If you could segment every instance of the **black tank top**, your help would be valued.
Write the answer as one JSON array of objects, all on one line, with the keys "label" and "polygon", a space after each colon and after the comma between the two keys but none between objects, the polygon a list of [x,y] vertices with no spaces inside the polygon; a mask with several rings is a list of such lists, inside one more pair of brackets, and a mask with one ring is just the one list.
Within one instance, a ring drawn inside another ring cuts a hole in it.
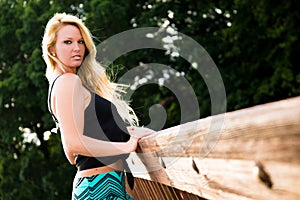
[{"label": "black tank top", "polygon": [[[97,139],[105,141],[118,142],[126,142],[131,138],[126,128],[127,124],[123,121],[118,112],[114,104],[102,97],[90,91],[91,95],[91,99],[89,104],[85,110],[84,117],[84,135]],[[98,157],[90,157],[81,155],[77,155],[75,163],[79,171],[103,166],[111,164],[115,162],[120,159],[124,161],[128,157],[129,153],[116,156]],[[49,110],[58,126],[58,120],[54,115],[51,108],[51,94],[54,83],[58,77],[53,81],[53,82],[51,87],[49,91],[49,97],[48,102],[49,106]]]}]

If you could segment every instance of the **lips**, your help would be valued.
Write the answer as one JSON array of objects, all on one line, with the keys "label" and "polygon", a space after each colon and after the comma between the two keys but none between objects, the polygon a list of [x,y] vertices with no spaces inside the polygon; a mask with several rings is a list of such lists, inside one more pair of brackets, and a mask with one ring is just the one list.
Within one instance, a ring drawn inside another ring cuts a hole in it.
[{"label": "lips", "polygon": [[72,57],[72,58],[77,59],[81,59],[81,56],[79,55],[75,55],[73,56]]}]

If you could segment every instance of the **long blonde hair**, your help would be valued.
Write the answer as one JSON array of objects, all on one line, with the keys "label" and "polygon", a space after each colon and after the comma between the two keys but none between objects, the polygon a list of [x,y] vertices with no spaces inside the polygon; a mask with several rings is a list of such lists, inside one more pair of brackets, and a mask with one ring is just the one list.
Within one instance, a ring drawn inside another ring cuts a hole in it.
[{"label": "long blonde hair", "polygon": [[74,25],[78,27],[81,33],[86,46],[87,56],[85,56],[84,60],[77,73],[81,80],[84,86],[85,86],[95,93],[109,100],[116,106],[119,113],[124,120],[128,123],[132,125],[138,125],[138,120],[136,114],[126,101],[122,99],[122,93],[125,93],[126,86],[122,84],[115,83],[109,80],[106,74],[106,70],[96,59],[96,47],[93,41],[93,37],[88,29],[80,19],[72,15],[64,13],[56,13],[48,22],[46,26],[44,34],[42,43],[43,59],[45,60],[47,67],[46,72],[46,76],[49,82],[51,81],[51,76],[55,68],[56,62],[60,67],[62,64],[57,58],[50,53],[51,48],[55,45],[57,37],[57,31],[63,26],[69,24]]}]

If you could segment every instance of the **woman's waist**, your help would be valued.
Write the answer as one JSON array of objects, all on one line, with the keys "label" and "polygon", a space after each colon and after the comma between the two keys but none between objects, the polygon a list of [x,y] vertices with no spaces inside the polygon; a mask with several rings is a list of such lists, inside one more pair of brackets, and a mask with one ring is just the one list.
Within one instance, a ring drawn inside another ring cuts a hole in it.
[{"label": "woman's waist", "polygon": [[123,163],[122,160],[118,160],[117,162],[112,163],[112,164],[99,167],[92,168],[88,169],[80,170],[78,169],[76,176],[79,177],[87,177],[91,176],[108,172],[117,171],[123,171],[124,169]]},{"label": "woman's waist", "polygon": [[78,169],[78,171],[86,170],[87,169],[96,168],[106,166],[112,165],[110,164],[117,162],[118,160],[122,160],[125,161],[125,159],[129,156],[124,154],[123,154],[121,155],[116,156],[100,157],[91,157],[79,155],[76,156],[75,161],[76,166]]}]

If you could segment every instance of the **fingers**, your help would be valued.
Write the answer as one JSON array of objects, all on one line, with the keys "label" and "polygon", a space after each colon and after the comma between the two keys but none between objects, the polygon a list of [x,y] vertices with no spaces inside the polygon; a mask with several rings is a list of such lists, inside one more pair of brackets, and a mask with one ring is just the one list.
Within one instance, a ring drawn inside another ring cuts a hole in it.
[{"label": "fingers", "polygon": [[139,139],[134,137],[130,137],[130,140],[128,141],[130,149],[129,152],[133,152],[136,151],[138,144]]},{"label": "fingers", "polygon": [[153,132],[155,131],[146,127],[141,127],[131,126],[126,128],[130,131],[134,131],[138,130],[143,131],[148,131]]},{"label": "fingers", "polygon": [[132,126],[128,127],[127,128],[127,129],[129,132],[133,132],[134,131],[134,127]]},{"label": "fingers", "polygon": [[155,132],[154,130],[148,128],[142,127],[138,127],[130,126],[132,127],[127,127],[128,130],[131,136],[132,135],[134,137],[141,138],[149,135]]}]

